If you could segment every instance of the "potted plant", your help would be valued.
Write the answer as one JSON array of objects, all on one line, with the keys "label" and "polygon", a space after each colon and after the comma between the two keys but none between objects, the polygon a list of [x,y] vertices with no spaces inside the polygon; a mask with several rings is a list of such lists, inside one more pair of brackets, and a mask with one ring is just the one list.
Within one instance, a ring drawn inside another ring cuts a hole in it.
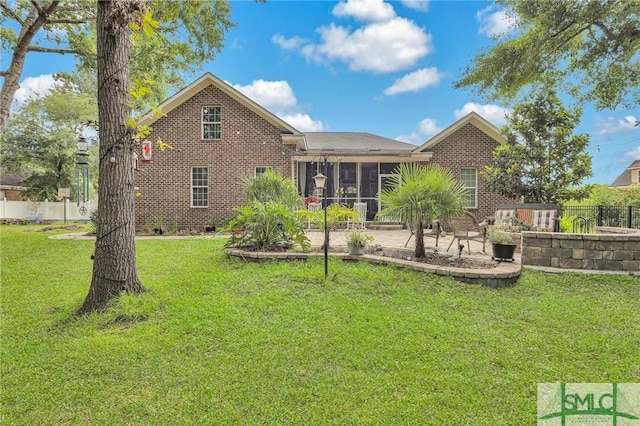
[{"label": "potted plant", "polygon": [[358,230],[353,230],[355,231],[348,232],[346,236],[347,245],[350,255],[360,255],[364,254],[364,251],[368,244],[373,241],[373,237],[369,236]]},{"label": "potted plant", "polygon": [[513,242],[512,233],[499,229],[489,229],[487,236],[488,240],[492,243],[493,253],[492,259],[497,260],[514,260],[514,255],[516,248],[516,244]]}]

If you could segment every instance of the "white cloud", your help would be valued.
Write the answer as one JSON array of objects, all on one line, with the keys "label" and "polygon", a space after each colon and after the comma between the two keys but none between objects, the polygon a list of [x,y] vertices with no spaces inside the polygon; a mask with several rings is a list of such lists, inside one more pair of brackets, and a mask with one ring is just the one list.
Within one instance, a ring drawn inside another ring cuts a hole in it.
[{"label": "white cloud", "polygon": [[384,94],[389,96],[411,91],[414,92],[418,91],[426,87],[439,85],[441,79],[445,74],[438,72],[437,68],[433,67],[431,68],[425,68],[408,74],[397,80],[389,87],[385,89]]},{"label": "white cloud", "polygon": [[325,124],[318,120],[314,120],[307,114],[297,113],[292,114],[277,114],[280,118],[298,130],[302,132],[320,132],[325,130]]},{"label": "white cloud", "polygon": [[322,131],[327,126],[320,121],[312,119],[309,115],[299,112],[300,108],[292,88],[286,81],[268,81],[261,79],[253,81],[250,85],[236,85],[226,82],[261,106],[271,110],[276,115],[299,131]]},{"label": "white cloud", "polygon": [[429,7],[429,0],[402,0],[402,4],[407,7],[413,9],[421,11],[428,11]]},{"label": "white cloud", "polygon": [[634,161],[640,159],[640,146],[638,146],[630,151],[623,153],[622,157],[628,160],[626,161]]},{"label": "white cloud", "polygon": [[495,11],[495,6],[490,6],[477,12],[476,17],[480,24],[478,32],[487,36],[494,38],[509,34],[517,23],[517,19],[513,16],[509,15],[503,10],[499,10]]},{"label": "white cloud", "polygon": [[250,84],[245,86],[239,85],[231,85],[236,89],[263,107],[290,108],[296,106],[297,100],[289,84],[285,81],[267,81],[260,79],[254,81]]},{"label": "white cloud", "polygon": [[482,105],[470,102],[465,104],[462,108],[454,111],[454,116],[457,121],[467,115],[471,112],[475,112],[497,127],[503,126],[507,121],[505,115],[509,113],[509,110],[499,106],[488,104]]},{"label": "white cloud", "polygon": [[614,134],[623,133],[636,129],[635,124],[639,119],[632,115],[628,115],[621,119],[617,119],[613,117],[608,117],[605,121],[601,121],[597,123],[597,133],[601,135],[608,134]]},{"label": "white cloud", "polygon": [[277,45],[281,48],[285,50],[293,50],[298,48],[305,43],[305,39],[301,38],[302,37],[295,36],[289,39],[287,39],[283,36],[279,34],[275,34],[271,39],[273,43]]},{"label": "white cloud", "polygon": [[398,140],[416,145],[424,143],[428,138],[438,133],[442,130],[437,124],[437,120],[429,118],[425,118],[418,124],[418,128],[409,135],[401,135],[395,138]]},{"label": "white cloud", "polygon": [[[353,28],[332,23],[317,28],[316,32],[320,34],[320,42],[314,43],[297,36],[288,39],[278,33],[272,37],[272,42],[287,50],[299,49],[301,53],[307,60],[330,66],[332,61],[338,61],[347,64],[350,70],[377,73],[385,73],[401,71],[415,66],[418,61],[433,51],[432,36],[414,22],[406,18],[398,17],[392,5],[382,0],[348,0],[339,2],[333,9],[334,16],[341,18],[351,18],[364,23]],[[417,0],[404,0],[408,7],[425,9],[429,2]]]},{"label": "white cloud", "polygon": [[318,30],[321,35],[322,43],[317,45],[308,45],[303,48],[302,52],[307,58],[321,63],[326,60],[339,60],[347,64],[352,71],[368,71],[376,73],[396,72],[414,66],[418,60],[433,51],[432,37],[410,20],[398,17],[388,21],[369,24],[350,32],[347,28],[333,24],[322,27]]},{"label": "white cloud", "polygon": [[26,77],[20,84],[20,88],[15,92],[14,99],[15,106],[19,107],[25,104],[29,100],[46,96],[57,84],[52,74],[45,74],[35,77]]},{"label": "white cloud", "polygon": [[394,9],[389,3],[386,3],[381,0],[347,0],[347,2],[341,2],[334,6],[333,11],[334,16],[339,17],[352,17],[357,20],[363,22],[378,22],[392,20],[396,15]]}]

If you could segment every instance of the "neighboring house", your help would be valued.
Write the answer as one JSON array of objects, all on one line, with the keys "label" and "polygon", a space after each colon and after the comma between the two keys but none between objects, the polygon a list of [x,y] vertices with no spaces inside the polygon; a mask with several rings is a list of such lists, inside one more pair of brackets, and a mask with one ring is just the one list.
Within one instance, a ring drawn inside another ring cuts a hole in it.
[{"label": "neighboring house", "polygon": [[610,186],[623,189],[631,188],[629,187],[636,185],[640,185],[640,158],[631,163],[618,177]]},{"label": "neighboring house", "polygon": [[24,199],[21,194],[21,192],[29,189],[21,184],[24,179],[24,177],[18,175],[5,173],[4,167],[0,167],[0,200],[5,199],[5,198],[9,201],[21,201]]},{"label": "neighboring house", "polygon": [[[396,166],[403,162],[436,163],[448,168],[469,190],[468,208],[481,220],[495,212],[495,205],[511,201],[493,193],[488,193],[479,175],[483,167],[492,162],[492,151],[498,144],[507,143],[495,127],[477,114],[472,112],[420,146],[413,145],[366,133],[334,132],[300,132],[229,85],[208,72],[203,76],[161,104],[165,116],[158,118],[148,115],[140,121],[153,129],[147,139],[153,143],[152,163],[141,163],[136,174],[136,227],[154,227],[159,223],[199,229],[207,224],[231,217],[235,208],[246,203],[241,190],[242,178],[256,176],[268,168],[294,180],[303,196],[316,195],[312,177],[320,172],[328,176],[327,191],[329,201],[352,205],[355,201],[367,202],[367,216],[371,220],[380,209],[377,195]],[[158,139],[172,147],[162,150],[158,149]]]}]

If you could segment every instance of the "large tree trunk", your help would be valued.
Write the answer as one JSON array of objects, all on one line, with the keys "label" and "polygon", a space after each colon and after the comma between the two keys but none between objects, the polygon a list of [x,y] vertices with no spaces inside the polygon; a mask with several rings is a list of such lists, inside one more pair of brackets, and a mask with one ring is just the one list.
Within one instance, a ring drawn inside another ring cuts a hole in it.
[{"label": "large tree trunk", "polygon": [[422,258],[426,257],[426,253],[424,243],[424,223],[422,218],[418,218],[416,226],[416,236],[415,234],[416,242],[415,250],[414,254],[416,258]]},{"label": "large tree trunk", "polygon": [[123,292],[142,293],[144,289],[137,276],[135,245],[135,212],[132,128],[127,125],[130,111],[128,106],[130,86],[129,77],[130,46],[129,41],[129,25],[135,0],[119,0],[107,1],[99,0],[98,4],[97,25],[97,73],[99,120],[99,192],[97,234],[94,257],[93,274],[89,293],[78,313],[82,314],[103,309],[108,302]]}]

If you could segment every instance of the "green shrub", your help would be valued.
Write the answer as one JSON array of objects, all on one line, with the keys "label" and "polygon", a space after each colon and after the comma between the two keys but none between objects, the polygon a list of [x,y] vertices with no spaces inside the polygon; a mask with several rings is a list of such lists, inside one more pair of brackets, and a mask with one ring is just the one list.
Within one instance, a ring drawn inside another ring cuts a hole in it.
[{"label": "green shrub", "polygon": [[[330,228],[334,228],[346,223],[349,219],[354,220],[358,220],[358,213],[353,208],[337,203],[330,204],[327,209],[327,223]],[[298,210],[296,213],[300,219],[306,221],[310,219],[313,224],[317,225],[320,229],[324,229],[324,209],[313,212],[306,210]]]},{"label": "green shrub", "polygon": [[514,234],[501,229],[495,228],[488,231],[487,238],[490,242],[498,244],[507,245],[512,245],[513,241],[512,236]]},{"label": "green shrub", "polygon": [[573,232],[575,216],[563,216],[561,217],[560,218],[560,232]]},{"label": "green shrub", "polygon": [[236,208],[237,216],[230,220],[225,230],[231,232],[231,236],[227,242],[225,247],[244,247],[267,251],[279,250],[290,247],[296,244],[305,252],[309,249],[310,243],[304,232],[303,223],[298,215],[290,210],[289,206],[273,202],[262,202],[256,201],[249,205]]}]

